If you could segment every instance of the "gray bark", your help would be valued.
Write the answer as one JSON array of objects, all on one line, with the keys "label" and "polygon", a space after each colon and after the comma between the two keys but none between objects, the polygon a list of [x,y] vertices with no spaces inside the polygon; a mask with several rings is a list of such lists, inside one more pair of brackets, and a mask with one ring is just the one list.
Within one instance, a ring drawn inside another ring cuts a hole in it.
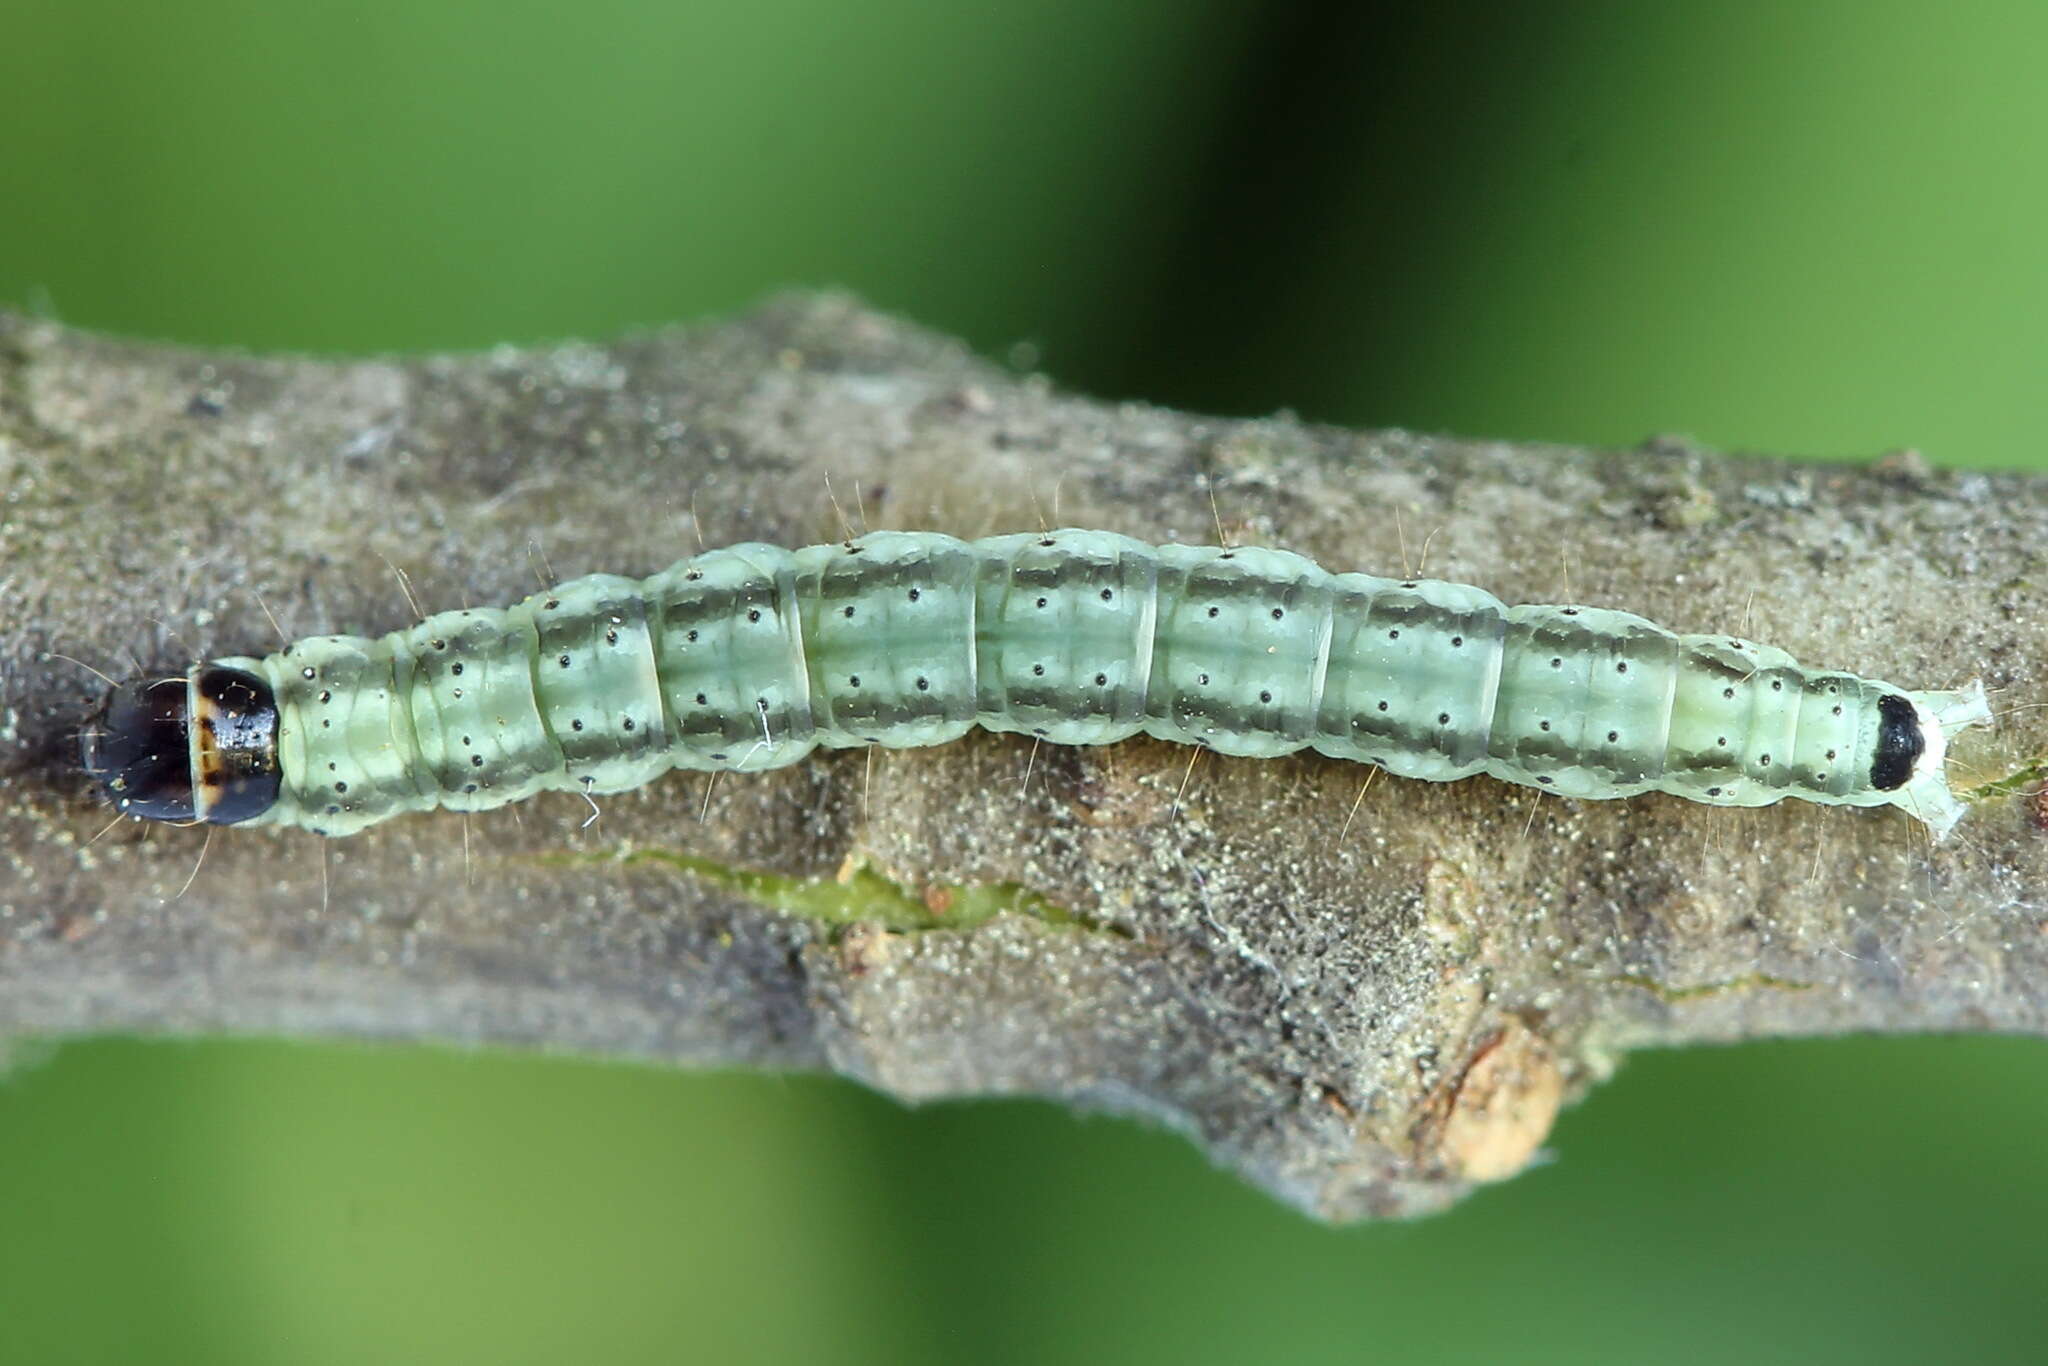
[{"label": "gray bark", "polygon": [[[2026,477],[1931,473],[1909,456],[1865,468],[1708,456],[1671,441],[1613,453],[1217,419],[1071,397],[841,298],[804,296],[721,325],[484,356],[352,362],[235,356],[121,342],[0,315],[0,1034],[143,1032],[378,1036],[837,1071],[903,1098],[1030,1092],[1171,1123],[1246,1177],[1326,1219],[1419,1213],[1528,1162],[1558,1109],[1638,1046],[1861,1030],[2048,1029],[2048,931],[2038,897],[2048,853],[2030,779],[2048,744],[2030,661],[2044,657],[2048,484]],[[107,821],[76,768],[74,735],[102,684],[56,651],[115,675],[276,646],[280,634],[386,631],[413,619],[397,574],[426,609],[504,601],[591,569],[644,575],[703,545],[753,538],[797,545],[885,526],[979,534],[1069,523],[1156,540],[1211,540],[1218,515],[1233,540],[1287,545],[1333,568],[1421,569],[1521,600],[1564,599],[1632,609],[1679,630],[1739,630],[1801,657],[1926,688],[1984,677],[2010,715],[1960,743],[1951,773],[1978,797],[1954,841],[1934,850],[1903,815],[1804,806],[1730,812],[1663,797],[1579,804],[1480,779],[1445,786],[1385,779],[1333,760],[1224,760],[1149,741],[1078,751],[983,734],[931,751],[826,754],[766,776],[673,776],[607,801],[596,824],[573,795],[474,818],[417,816],[344,842],[249,829],[202,832]]]}]

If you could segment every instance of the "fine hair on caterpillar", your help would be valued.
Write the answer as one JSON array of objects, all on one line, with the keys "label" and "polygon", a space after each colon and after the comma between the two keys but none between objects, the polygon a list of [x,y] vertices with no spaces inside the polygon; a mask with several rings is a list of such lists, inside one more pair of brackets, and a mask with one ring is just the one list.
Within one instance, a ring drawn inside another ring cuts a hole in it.
[{"label": "fine hair on caterpillar", "polygon": [[147,819],[294,826],[338,837],[413,810],[488,810],[549,789],[600,795],[640,786],[672,768],[755,772],[795,763],[817,748],[943,745],[976,726],[1060,745],[1100,745],[1142,734],[1240,756],[1273,757],[1304,749],[1433,782],[1484,774],[1559,795],[1604,800],[1655,791],[1721,806],[1765,806],[1789,797],[1830,805],[1901,807],[1941,839],[1963,814],[1944,773],[1949,737],[1991,719],[1981,685],[1931,693],[1798,663],[1782,650],[1726,635],[1679,635],[1624,611],[1564,605],[1507,606],[1482,589],[1443,581],[1329,572],[1299,554],[1257,547],[1150,545],[1113,533],[1071,528],[966,541],[935,533],[886,531],[794,550],[754,542],[705,551],[644,579],[588,574],[504,608],[445,611],[382,637],[309,636],[267,656],[215,658],[178,677],[115,685],[82,738],[83,764],[119,810]]}]

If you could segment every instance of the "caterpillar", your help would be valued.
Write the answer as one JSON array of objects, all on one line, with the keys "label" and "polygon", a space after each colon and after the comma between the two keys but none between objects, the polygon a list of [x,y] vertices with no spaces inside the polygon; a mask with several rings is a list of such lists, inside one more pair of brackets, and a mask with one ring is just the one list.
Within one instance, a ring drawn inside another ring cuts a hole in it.
[{"label": "caterpillar", "polygon": [[751,542],[705,552],[642,580],[592,573],[503,609],[448,611],[382,637],[315,636],[264,657],[215,658],[181,677],[132,680],[112,688],[82,737],[82,765],[120,811],[148,819],[297,827],[339,837],[412,810],[487,810],[548,789],[600,794],[637,787],[669,769],[757,771],[795,763],[817,747],[942,745],[977,725],[1064,745],[1102,745],[1142,733],[1231,755],[1273,757],[1306,748],[1411,778],[1445,782],[1481,773],[1574,798],[1619,798],[1654,790],[1721,806],[1764,806],[1789,797],[1830,805],[1901,807],[1943,838],[1963,812],[1943,773],[1948,736],[1991,719],[1981,687],[1917,693],[1845,672],[1804,668],[1782,650],[1729,636],[1676,634],[1628,612],[1581,606],[1506,605],[1476,586],[1325,571],[1307,558],[1275,549],[1146,544],[1108,532],[1068,529],[967,541],[932,533],[888,532],[794,550]]}]

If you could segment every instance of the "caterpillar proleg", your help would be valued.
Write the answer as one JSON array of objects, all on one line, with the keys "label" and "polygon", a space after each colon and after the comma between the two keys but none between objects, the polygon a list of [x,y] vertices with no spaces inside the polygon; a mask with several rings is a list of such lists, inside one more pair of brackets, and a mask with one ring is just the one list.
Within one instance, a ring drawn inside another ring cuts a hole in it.
[{"label": "caterpillar proleg", "polygon": [[1303,749],[1442,782],[1482,774],[1575,798],[1619,798],[1654,790],[1721,806],[1765,806],[1788,796],[1830,805],[1902,807],[1942,838],[1963,812],[1943,772],[1948,736],[1991,719],[1982,688],[1918,693],[1843,672],[1804,668],[1782,650],[1723,635],[1678,635],[1630,613],[1584,606],[1505,605],[1481,588],[1329,571],[1284,550],[1146,544],[1104,531],[1067,529],[966,541],[935,533],[889,532],[794,550],[750,542],[702,553],[643,580],[589,574],[507,608],[445,612],[391,635],[306,637],[269,656],[216,658],[183,676],[117,685],[84,735],[83,764],[118,808],[142,818],[298,826],[323,835],[348,835],[406,811],[490,809],[548,789],[600,794],[636,787],[672,768],[757,771],[795,763],[817,747],[942,745],[977,725],[1068,745],[1103,745],[1141,733],[1234,755],[1272,757]]}]

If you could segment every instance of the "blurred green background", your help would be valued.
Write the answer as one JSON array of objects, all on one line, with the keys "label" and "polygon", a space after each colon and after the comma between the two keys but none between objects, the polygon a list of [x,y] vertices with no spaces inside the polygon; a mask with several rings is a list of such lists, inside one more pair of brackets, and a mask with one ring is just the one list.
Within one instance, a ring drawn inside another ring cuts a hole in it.
[{"label": "blurred green background", "polygon": [[[0,301],[97,329],[255,348],[337,351],[479,347],[732,311],[785,284],[836,284],[1101,395],[1491,436],[1622,443],[1674,431],[1716,446],[1864,457],[1907,444],[1956,466],[2041,465],[2048,307],[2048,6],[1867,4],[1296,6],[1225,0],[525,4],[0,0]],[[2048,1045],[2020,1039],[1906,1039],[1773,1044],[1640,1058],[1558,1127],[1555,1163],[1423,1224],[1324,1230],[1213,1171],[1173,1137],[1019,1102],[909,1111],[814,1078],[689,1075],[565,1060],[257,1043],[74,1043],[0,1081],[0,1360],[29,1362],[1086,1361],[2042,1361]]]}]

